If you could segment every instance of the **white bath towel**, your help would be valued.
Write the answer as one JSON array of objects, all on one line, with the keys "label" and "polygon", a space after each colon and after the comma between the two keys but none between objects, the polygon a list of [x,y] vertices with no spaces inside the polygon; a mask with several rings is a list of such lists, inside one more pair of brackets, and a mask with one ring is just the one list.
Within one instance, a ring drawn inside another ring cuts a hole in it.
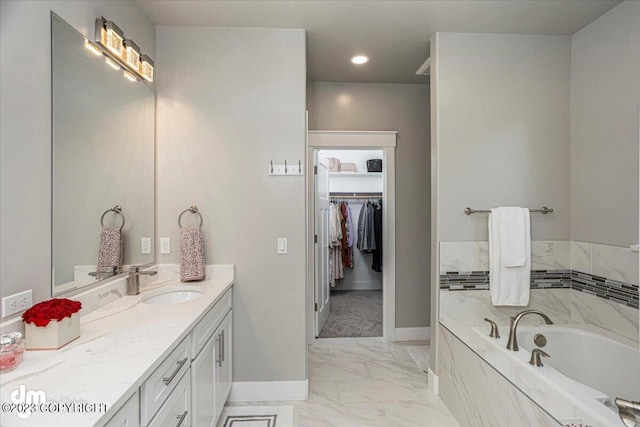
[{"label": "white bath towel", "polygon": [[[490,275],[490,292],[493,305],[500,306],[504,305],[511,306],[528,306],[530,291],[531,244],[530,237],[530,217],[528,209],[516,208],[520,210],[523,220],[523,227],[517,228],[517,221],[504,227],[502,225],[502,210],[507,209],[511,213],[513,208],[499,208],[491,210],[488,223],[489,229]],[[524,265],[519,265],[519,254],[509,254],[509,266],[505,263],[503,245],[514,248],[514,252],[518,252],[521,247],[518,242],[522,242],[524,247]]]},{"label": "white bath towel", "polygon": [[526,227],[525,220],[529,215],[528,209],[516,207],[500,207],[492,211],[493,221],[497,222],[500,228],[500,244],[502,260],[502,264],[506,267],[523,267],[526,263],[527,258],[526,245]]}]

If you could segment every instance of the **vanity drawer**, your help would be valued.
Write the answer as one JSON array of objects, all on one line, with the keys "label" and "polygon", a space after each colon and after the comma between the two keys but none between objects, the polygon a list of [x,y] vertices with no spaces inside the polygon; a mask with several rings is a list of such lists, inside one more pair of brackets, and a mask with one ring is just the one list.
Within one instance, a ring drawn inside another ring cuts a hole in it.
[{"label": "vanity drawer", "polygon": [[192,333],[193,337],[193,348],[192,357],[195,358],[202,349],[210,337],[232,307],[232,289],[229,289],[194,328]]},{"label": "vanity drawer", "polygon": [[187,371],[180,380],[175,388],[172,392],[167,400],[161,407],[158,412],[149,425],[149,427],[191,427],[191,399],[190,388],[191,390],[190,372]]},{"label": "vanity drawer", "polygon": [[140,389],[140,403],[141,425],[146,426],[175,387],[186,371],[189,369],[191,360],[191,335],[188,335],[172,352],[164,361],[150,376],[143,384]]}]

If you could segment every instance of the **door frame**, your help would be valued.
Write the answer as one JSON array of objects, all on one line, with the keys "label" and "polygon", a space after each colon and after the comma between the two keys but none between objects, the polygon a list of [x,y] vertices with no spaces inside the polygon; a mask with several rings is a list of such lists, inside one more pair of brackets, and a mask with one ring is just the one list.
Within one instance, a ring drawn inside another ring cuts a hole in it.
[{"label": "door frame", "polygon": [[383,192],[384,196],[383,229],[383,339],[390,342],[395,341],[395,302],[396,298],[395,271],[396,248],[395,241],[395,211],[396,207],[395,198],[395,152],[397,136],[397,131],[343,131],[309,130],[307,140],[307,163],[309,172],[306,177],[307,209],[306,234],[307,276],[306,282],[307,292],[307,343],[311,344],[315,341],[314,320],[314,302],[315,297],[314,284],[315,277],[314,232],[315,217],[314,150],[319,149],[365,149],[380,150],[384,151],[383,162]]}]

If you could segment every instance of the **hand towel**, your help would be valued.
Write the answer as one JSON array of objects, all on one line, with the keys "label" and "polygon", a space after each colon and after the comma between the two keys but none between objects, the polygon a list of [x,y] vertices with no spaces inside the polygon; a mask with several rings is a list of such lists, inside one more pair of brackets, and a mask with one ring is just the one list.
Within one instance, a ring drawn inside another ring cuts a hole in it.
[{"label": "hand towel", "polygon": [[526,263],[526,248],[525,239],[526,235],[525,228],[525,217],[529,216],[528,209],[516,207],[499,207],[493,215],[493,220],[498,222],[500,229],[500,239],[502,263],[505,267],[523,267]]},{"label": "hand towel", "polygon": [[488,222],[489,234],[490,269],[490,291],[492,304],[498,306],[504,305],[511,306],[527,306],[529,302],[530,288],[531,246],[530,237],[530,219],[528,210],[524,210],[524,225],[525,265],[517,267],[506,267],[503,261],[501,245],[501,216],[498,209],[492,209]]},{"label": "hand towel", "polygon": [[122,272],[123,252],[123,237],[120,228],[103,227],[99,237],[99,246],[97,262],[97,272],[102,272],[109,273],[113,272],[113,267],[116,267],[117,272]]},{"label": "hand towel", "polygon": [[204,244],[203,234],[200,228],[188,228],[184,227],[180,229],[179,239],[180,261],[180,277],[182,282],[203,280],[205,277],[205,267]]}]

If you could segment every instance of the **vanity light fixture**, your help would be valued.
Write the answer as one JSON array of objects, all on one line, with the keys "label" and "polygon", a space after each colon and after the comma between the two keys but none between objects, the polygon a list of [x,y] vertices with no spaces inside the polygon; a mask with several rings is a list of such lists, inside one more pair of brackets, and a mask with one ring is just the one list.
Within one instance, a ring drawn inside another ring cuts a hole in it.
[{"label": "vanity light fixture", "polygon": [[100,25],[100,37],[99,39],[102,45],[108,49],[119,58],[123,58],[124,48],[124,34],[120,28],[116,24],[111,21],[108,21],[103,17],[98,19],[96,25]]},{"label": "vanity light fixture", "polygon": [[120,70],[121,66],[110,58],[106,58],[106,62],[108,65],[116,70]]},{"label": "vanity light fixture", "polygon": [[125,63],[135,70],[140,70],[140,48],[131,40],[125,40],[124,43],[125,51],[124,55],[124,59]]},{"label": "vanity light fixture", "polygon": [[154,69],[154,61],[148,56],[143,54],[140,58],[141,63],[140,64],[140,73],[143,78],[151,83],[153,81]]},{"label": "vanity light fixture", "polygon": [[361,65],[365,64],[369,61],[369,57],[364,55],[356,55],[351,58],[351,62],[356,65]]},{"label": "vanity light fixture", "polygon": [[[154,66],[154,62],[149,56],[142,53],[138,45],[132,40],[126,39],[123,31],[113,22],[102,17],[96,20],[96,40],[97,44],[104,47],[104,54],[109,58],[107,63],[115,69],[122,69],[126,70],[125,76],[131,80],[138,81],[137,75],[149,82],[153,82]],[[85,44],[89,49],[90,42],[86,41]]]},{"label": "vanity light fixture", "polygon": [[90,51],[97,56],[101,56],[103,54],[101,50],[98,48],[91,42],[87,39],[85,39],[85,47]]}]

